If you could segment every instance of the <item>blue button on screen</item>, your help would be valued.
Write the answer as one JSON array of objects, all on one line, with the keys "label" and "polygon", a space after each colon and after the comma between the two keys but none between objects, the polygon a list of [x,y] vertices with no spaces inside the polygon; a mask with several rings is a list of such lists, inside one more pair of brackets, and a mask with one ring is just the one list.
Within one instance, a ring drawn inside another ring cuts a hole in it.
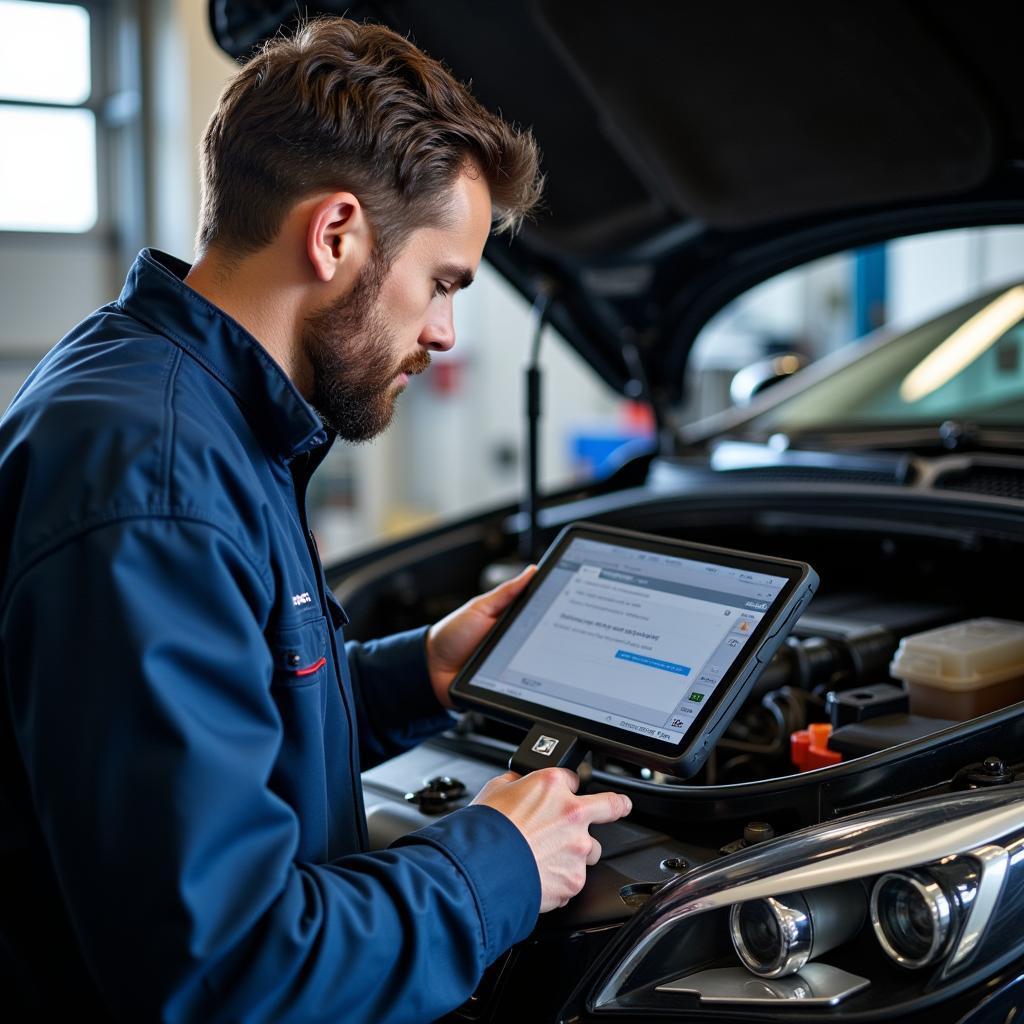
[{"label": "blue button on screen", "polygon": [[653,658],[622,650],[617,650],[615,658],[685,676],[690,674],[691,668],[687,666]]}]

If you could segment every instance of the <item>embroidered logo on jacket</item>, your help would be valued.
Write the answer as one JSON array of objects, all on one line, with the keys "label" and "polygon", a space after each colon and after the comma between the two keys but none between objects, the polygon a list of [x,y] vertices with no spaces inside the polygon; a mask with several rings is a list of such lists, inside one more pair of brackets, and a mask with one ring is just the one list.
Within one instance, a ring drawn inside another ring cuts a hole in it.
[{"label": "embroidered logo on jacket", "polygon": [[312,598],[308,592],[304,592],[292,596],[292,600],[293,606],[297,607],[312,603]]}]

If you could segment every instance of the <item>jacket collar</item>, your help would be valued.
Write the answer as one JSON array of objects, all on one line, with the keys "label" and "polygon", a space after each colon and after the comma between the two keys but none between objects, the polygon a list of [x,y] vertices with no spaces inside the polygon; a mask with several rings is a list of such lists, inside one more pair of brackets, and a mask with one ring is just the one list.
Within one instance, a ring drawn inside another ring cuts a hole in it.
[{"label": "jacket collar", "polygon": [[230,316],[184,283],[190,265],[157,249],[142,249],[130,270],[117,304],[128,314],[152,327],[188,353],[236,397],[254,430],[271,450],[289,460],[334,439],[314,409],[300,394],[292,382],[260,343]]}]

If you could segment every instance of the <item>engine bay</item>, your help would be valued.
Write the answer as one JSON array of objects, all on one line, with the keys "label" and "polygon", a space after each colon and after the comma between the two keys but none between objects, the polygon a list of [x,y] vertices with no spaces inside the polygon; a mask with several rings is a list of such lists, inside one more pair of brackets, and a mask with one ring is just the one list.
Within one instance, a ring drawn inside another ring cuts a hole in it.
[{"label": "engine bay", "polygon": [[[799,791],[802,773],[792,759],[792,736],[813,725],[831,725],[835,768],[843,775],[865,758],[899,750],[908,755],[950,729],[961,739],[997,722],[999,711],[963,723],[911,713],[902,683],[889,677],[889,665],[902,639],[936,627],[984,616],[1024,621],[1024,597],[1012,574],[1024,544],[1020,524],[993,504],[969,499],[924,502],[873,488],[737,485],[688,495],[652,495],[641,488],[560,506],[549,514],[542,540],[550,539],[563,522],[582,517],[708,544],[810,561],[818,570],[822,587],[732,723],[702,772],[683,784],[625,763],[600,758],[593,764],[594,784],[626,782],[649,794],[670,792],[693,803],[687,814],[729,819],[715,848],[743,835],[742,808],[750,791]],[[507,526],[513,514],[453,528],[382,557],[333,584],[350,615],[355,636],[383,633],[433,621],[522,566]],[[520,731],[470,713],[437,742],[500,771],[524,734]],[[790,802],[780,821],[770,823],[777,834],[828,815],[827,805],[810,812]],[[991,756],[1012,760],[1009,752],[994,748],[941,772],[933,760],[931,785],[946,785],[960,769]],[[423,788],[423,780],[409,777],[402,793]],[[891,799],[913,790],[890,785]],[[705,790],[709,812],[699,812]],[[957,745],[932,741],[943,750]]]},{"label": "engine bay", "polygon": [[[961,721],[915,712],[904,684],[889,673],[901,641],[932,629],[983,617],[1024,621],[1024,602],[1014,576],[1024,541],[1024,530],[996,504],[971,499],[940,502],[891,494],[882,488],[735,485],[710,492],[654,495],[642,487],[549,508],[541,542],[549,541],[564,522],[585,518],[702,543],[809,561],[820,574],[821,587],[697,776],[683,782],[606,756],[584,765],[584,786],[628,793],[635,809],[628,820],[592,829],[605,851],[582,892],[563,909],[542,916],[532,941],[492,968],[474,999],[455,1019],[484,1019],[499,1004],[503,1021],[527,1012],[543,1017],[534,1001],[527,1007],[507,978],[520,976],[556,942],[560,961],[578,956],[579,971],[567,964],[567,976],[578,977],[611,938],[673,880],[748,853],[761,843],[858,812],[883,810],[917,798],[1002,787],[1020,777],[1024,722],[1013,703]],[[384,632],[434,620],[521,567],[513,509],[395,547],[333,584],[357,631]],[[371,843],[378,848],[469,801],[486,780],[504,771],[524,732],[473,713],[462,715],[448,732],[363,775]],[[798,765],[796,736],[811,733],[804,752],[818,751]],[[552,990],[548,1012],[555,1016],[569,992]]]},{"label": "engine bay", "polygon": [[[686,782],[684,789],[780,779],[800,771],[793,759],[793,735],[812,726],[830,725],[827,760],[805,757],[803,767],[819,767],[886,750],[963,724],[964,719],[911,712],[904,683],[890,676],[890,664],[902,640],[936,628],[981,617],[1024,621],[1024,600],[1012,574],[1024,541],[1016,524],[987,524],[980,508],[957,509],[952,503],[921,512],[910,502],[866,502],[865,497],[820,487],[818,495],[794,493],[780,497],[781,487],[763,505],[754,494],[698,494],[682,500],[660,500],[608,510],[603,522],[698,542],[811,562],[822,577],[820,590],[759,680],[700,774]],[[509,540],[482,524],[439,537],[435,552],[406,551],[394,557],[405,566],[341,594],[358,636],[362,629],[384,632],[438,619],[470,597],[517,571],[524,562],[508,555]],[[523,738],[520,730],[470,714],[458,724],[459,741],[514,746]],[[594,761],[595,771],[676,788],[679,781],[605,757]],[[558,511],[571,518],[573,506]]]}]

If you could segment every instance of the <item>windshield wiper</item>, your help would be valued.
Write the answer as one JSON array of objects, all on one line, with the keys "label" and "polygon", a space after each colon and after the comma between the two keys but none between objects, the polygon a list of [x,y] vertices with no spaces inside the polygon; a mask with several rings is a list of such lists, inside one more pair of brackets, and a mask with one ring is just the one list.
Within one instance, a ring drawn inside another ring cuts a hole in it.
[{"label": "windshield wiper", "polygon": [[983,427],[965,421],[948,420],[940,424],[902,425],[842,426],[790,432],[787,436],[791,446],[854,449],[879,449],[908,448],[944,451],[1024,451],[1024,427],[1002,426]]}]

